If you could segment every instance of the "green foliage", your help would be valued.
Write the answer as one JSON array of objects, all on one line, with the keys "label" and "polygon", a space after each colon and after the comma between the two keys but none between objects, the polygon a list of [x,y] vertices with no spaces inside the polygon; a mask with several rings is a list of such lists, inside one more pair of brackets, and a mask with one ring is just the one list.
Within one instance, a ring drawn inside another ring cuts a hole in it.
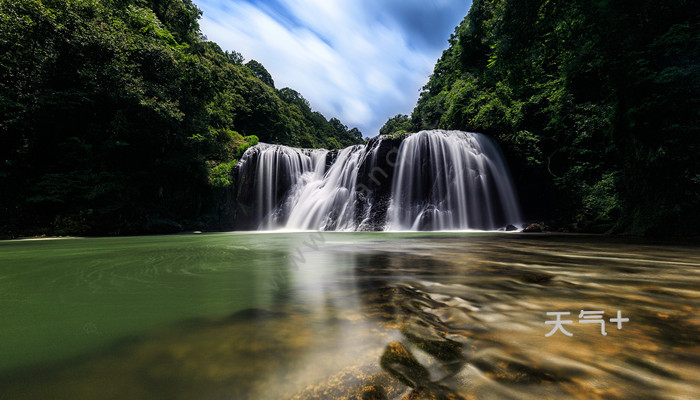
[{"label": "green foliage", "polygon": [[236,159],[240,159],[244,152],[250,147],[256,145],[259,141],[258,137],[254,135],[244,137],[245,141],[246,142],[242,144],[237,147],[236,152]]},{"label": "green foliage", "polygon": [[232,177],[232,170],[236,163],[236,159],[235,161],[221,163],[217,165],[210,165],[208,176],[209,176],[209,183],[214,187],[222,188],[230,186],[232,183],[231,175]]},{"label": "green foliage", "polygon": [[599,232],[603,232],[615,223],[620,213],[620,203],[617,193],[616,183],[618,180],[615,172],[604,174],[601,180],[591,185],[587,185],[583,189],[584,196],[581,202],[582,206],[582,210],[577,216],[576,224],[578,228],[588,231]]},{"label": "green foliage", "polygon": [[392,133],[385,136],[387,137],[387,138],[395,140],[401,141],[410,135],[412,133],[405,131],[396,131]]},{"label": "green foliage", "polygon": [[697,176],[700,166],[698,154],[700,109],[700,9],[687,0],[673,2],[576,0],[563,3],[544,0],[475,0],[468,14],[452,36],[428,83],[423,89],[410,121],[419,129],[442,128],[484,132],[500,140],[518,179],[525,208],[537,217],[551,209],[550,217],[577,229],[600,231],[611,229],[638,234],[698,233],[700,198]]},{"label": "green foliage", "polygon": [[391,135],[397,133],[415,132],[414,127],[412,123],[410,118],[406,115],[398,114],[387,121],[381,129],[380,127],[379,135]]},{"label": "green foliage", "polygon": [[[191,0],[22,0],[0,0],[0,181],[0,229],[5,234],[119,234],[143,232],[154,220],[172,226],[192,224],[218,207],[222,189],[231,186],[231,170],[247,147],[261,141],[295,145],[322,146],[339,134],[336,141],[358,143],[361,139],[333,130],[334,126],[320,114],[301,115],[298,107],[287,103],[272,86],[272,78],[259,79],[263,66],[243,66],[243,57],[237,52],[226,52],[202,37],[197,21],[201,14]],[[311,126],[323,127],[323,132],[312,130]]]},{"label": "green foliage", "polygon": [[249,68],[257,78],[270,87],[274,88],[274,82],[270,74],[263,65],[255,60],[251,60],[244,65]]},{"label": "green foliage", "polygon": [[225,55],[228,61],[233,64],[238,65],[242,65],[245,60],[243,56],[238,52],[237,51],[233,51],[229,52],[230,51],[225,51]]},{"label": "green foliage", "polygon": [[303,96],[293,89],[287,88],[283,88],[276,92],[281,100],[288,105],[294,121],[293,129],[297,131],[296,136],[301,139],[296,145],[303,147],[320,147],[330,149],[338,149],[350,146],[355,144],[362,143],[363,139],[362,133],[356,128],[348,129],[342,122],[335,118],[327,120],[320,113],[312,111],[309,103]]}]

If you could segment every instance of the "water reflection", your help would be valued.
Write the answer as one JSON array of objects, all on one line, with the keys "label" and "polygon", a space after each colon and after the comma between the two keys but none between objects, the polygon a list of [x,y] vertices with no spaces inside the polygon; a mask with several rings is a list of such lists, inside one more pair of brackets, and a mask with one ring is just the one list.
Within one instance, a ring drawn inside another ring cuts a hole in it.
[{"label": "water reflection", "polygon": [[[332,234],[328,243],[316,250],[304,248],[305,261],[296,268],[289,262],[300,246],[287,246],[285,255],[276,259],[284,278],[273,292],[272,303],[243,310],[224,318],[212,317],[196,318],[118,343],[100,352],[46,368],[20,372],[0,378],[0,391],[10,398],[35,398],[302,399],[431,399],[652,398],[687,399],[700,392],[700,252],[696,246],[636,244],[591,237],[502,235],[478,237],[435,235],[400,237],[377,235],[375,241],[356,241],[352,235]],[[578,323],[580,310],[603,310],[607,321],[619,310],[630,320],[620,328],[607,322],[607,337],[600,334],[600,325]],[[548,312],[569,312],[571,337],[558,333],[545,337],[553,326],[545,324]],[[271,263],[269,252],[260,256]]]}]

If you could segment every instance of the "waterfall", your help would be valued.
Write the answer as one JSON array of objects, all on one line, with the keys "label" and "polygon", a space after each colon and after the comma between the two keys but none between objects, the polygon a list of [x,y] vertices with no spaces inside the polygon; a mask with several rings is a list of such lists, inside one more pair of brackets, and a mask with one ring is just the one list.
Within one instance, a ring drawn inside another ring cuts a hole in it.
[{"label": "waterfall", "polygon": [[407,137],[402,143],[397,157],[399,161],[392,185],[392,200],[389,209],[388,230],[448,230],[475,229],[492,230],[510,223],[520,222],[520,218],[516,196],[511,184],[509,174],[497,145],[489,138],[482,134],[457,131],[424,131]]},{"label": "waterfall", "polygon": [[360,158],[365,150],[364,146],[358,145],[341,150],[338,154],[336,159],[325,174],[312,174],[305,180],[300,181],[291,191],[289,205],[289,217],[286,224],[286,229],[312,230],[316,229],[327,230],[355,230],[355,219],[354,206],[356,198],[356,182]]},{"label": "waterfall", "polygon": [[372,139],[367,145],[357,145],[338,151],[299,149],[279,145],[259,144],[248,149],[239,163],[237,200],[239,208],[236,219],[238,229],[353,230],[435,230],[494,229],[521,222],[517,201],[506,166],[497,144],[483,134],[436,130],[413,133],[404,140],[380,137]]},{"label": "waterfall", "polygon": [[[253,198],[251,204],[245,212],[246,216],[253,215],[252,221],[257,221],[257,229],[276,229],[284,226],[289,202],[288,192],[314,176],[323,176],[327,151],[322,149],[298,149],[284,146],[259,143],[246,151],[239,163],[239,201],[243,197]],[[248,196],[241,195],[246,192]]]}]

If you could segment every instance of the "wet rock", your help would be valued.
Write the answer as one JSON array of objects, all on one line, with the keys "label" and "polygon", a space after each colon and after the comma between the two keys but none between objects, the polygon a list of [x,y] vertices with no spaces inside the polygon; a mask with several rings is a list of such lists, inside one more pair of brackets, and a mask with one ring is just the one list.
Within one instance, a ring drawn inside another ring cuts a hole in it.
[{"label": "wet rock", "polygon": [[432,230],[436,222],[436,217],[440,214],[436,206],[432,204],[426,206],[418,221],[417,229],[423,231]]},{"label": "wet rock", "polygon": [[543,232],[543,227],[541,224],[535,223],[533,223],[528,225],[523,229],[522,233],[523,232],[528,233]]},{"label": "wet rock", "polygon": [[516,231],[519,229],[513,225],[510,224],[505,227],[506,232],[507,231]]},{"label": "wet rock", "polygon": [[327,153],[326,157],[325,168],[325,172],[327,172],[335,161],[336,161],[338,156],[339,150],[335,149],[337,150],[331,150]]},{"label": "wet rock", "polygon": [[526,283],[541,284],[546,284],[550,282],[553,277],[552,275],[537,271],[523,271],[518,275],[518,279],[522,282]]},{"label": "wet rock", "polygon": [[361,396],[361,400],[387,400],[386,394],[383,388],[379,386],[374,385],[367,388],[362,392]]},{"label": "wet rock", "polygon": [[474,365],[488,376],[500,382],[508,384],[539,384],[551,382],[561,382],[569,380],[554,372],[537,366],[532,366],[531,360],[527,363],[521,362],[505,357],[501,357],[492,353],[488,353],[472,361]]},{"label": "wet rock", "polygon": [[447,339],[433,327],[425,323],[414,320],[410,323],[406,324],[401,331],[408,340],[422,350],[441,361],[451,361],[463,358],[462,346],[460,343]]},{"label": "wet rock", "polygon": [[464,398],[438,385],[431,385],[431,387],[423,388],[416,390],[409,395],[406,399],[409,400],[464,400]]},{"label": "wet rock", "polygon": [[321,400],[336,399],[359,400],[377,400],[398,399],[406,390],[406,386],[385,372],[374,372],[375,364],[363,366],[349,367],[331,376],[326,380],[317,384],[309,386],[288,398],[290,400]]},{"label": "wet rock", "polygon": [[386,223],[387,215],[386,215],[391,199],[392,180],[396,164],[396,158],[402,138],[394,138],[387,136],[378,136],[369,140],[367,150],[360,161],[357,177],[356,188],[358,199],[355,205],[356,222],[360,230],[367,231],[382,231]]},{"label": "wet rock", "polygon": [[430,381],[430,377],[428,372],[412,355],[400,342],[394,342],[387,346],[380,360],[380,364],[382,368],[394,377],[405,384],[413,388],[421,387]]}]

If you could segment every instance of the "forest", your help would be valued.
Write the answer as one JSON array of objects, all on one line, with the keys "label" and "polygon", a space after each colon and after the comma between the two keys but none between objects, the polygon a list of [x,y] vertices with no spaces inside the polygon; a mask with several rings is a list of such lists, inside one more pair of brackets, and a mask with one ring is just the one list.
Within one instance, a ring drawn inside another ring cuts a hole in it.
[{"label": "forest", "polygon": [[[293,88],[276,89],[273,78],[261,63],[222,49],[204,37],[197,22],[202,12],[189,0],[0,0],[0,237],[44,235],[109,235],[226,229],[221,210],[231,198],[232,171],[245,150],[259,141],[300,147],[337,149],[365,141],[360,131],[312,110],[308,101]],[[498,140],[507,156],[525,215],[558,230],[652,236],[698,235],[700,231],[700,9],[693,0],[666,2],[646,0],[474,0],[468,15],[455,30],[410,115],[396,115],[378,133],[394,135],[434,128],[482,132]]]},{"label": "forest", "polygon": [[0,229],[0,236],[67,235],[105,235],[176,232],[185,229],[222,229],[218,216],[231,185],[231,170],[246,148],[260,141],[303,147],[340,148],[363,142],[362,132],[315,112],[301,94],[290,88],[276,89],[272,77],[262,64],[254,60],[246,62],[240,53],[225,51],[202,35],[197,22],[202,12],[188,0],[0,0]]},{"label": "forest", "polygon": [[384,134],[434,128],[466,130],[485,133],[497,139],[504,149],[520,194],[522,207],[530,218],[541,218],[560,230],[656,236],[697,235],[700,231],[700,23],[700,6],[693,0],[663,2],[648,0],[474,0],[467,16],[456,29],[411,115],[396,115],[381,129]]}]

